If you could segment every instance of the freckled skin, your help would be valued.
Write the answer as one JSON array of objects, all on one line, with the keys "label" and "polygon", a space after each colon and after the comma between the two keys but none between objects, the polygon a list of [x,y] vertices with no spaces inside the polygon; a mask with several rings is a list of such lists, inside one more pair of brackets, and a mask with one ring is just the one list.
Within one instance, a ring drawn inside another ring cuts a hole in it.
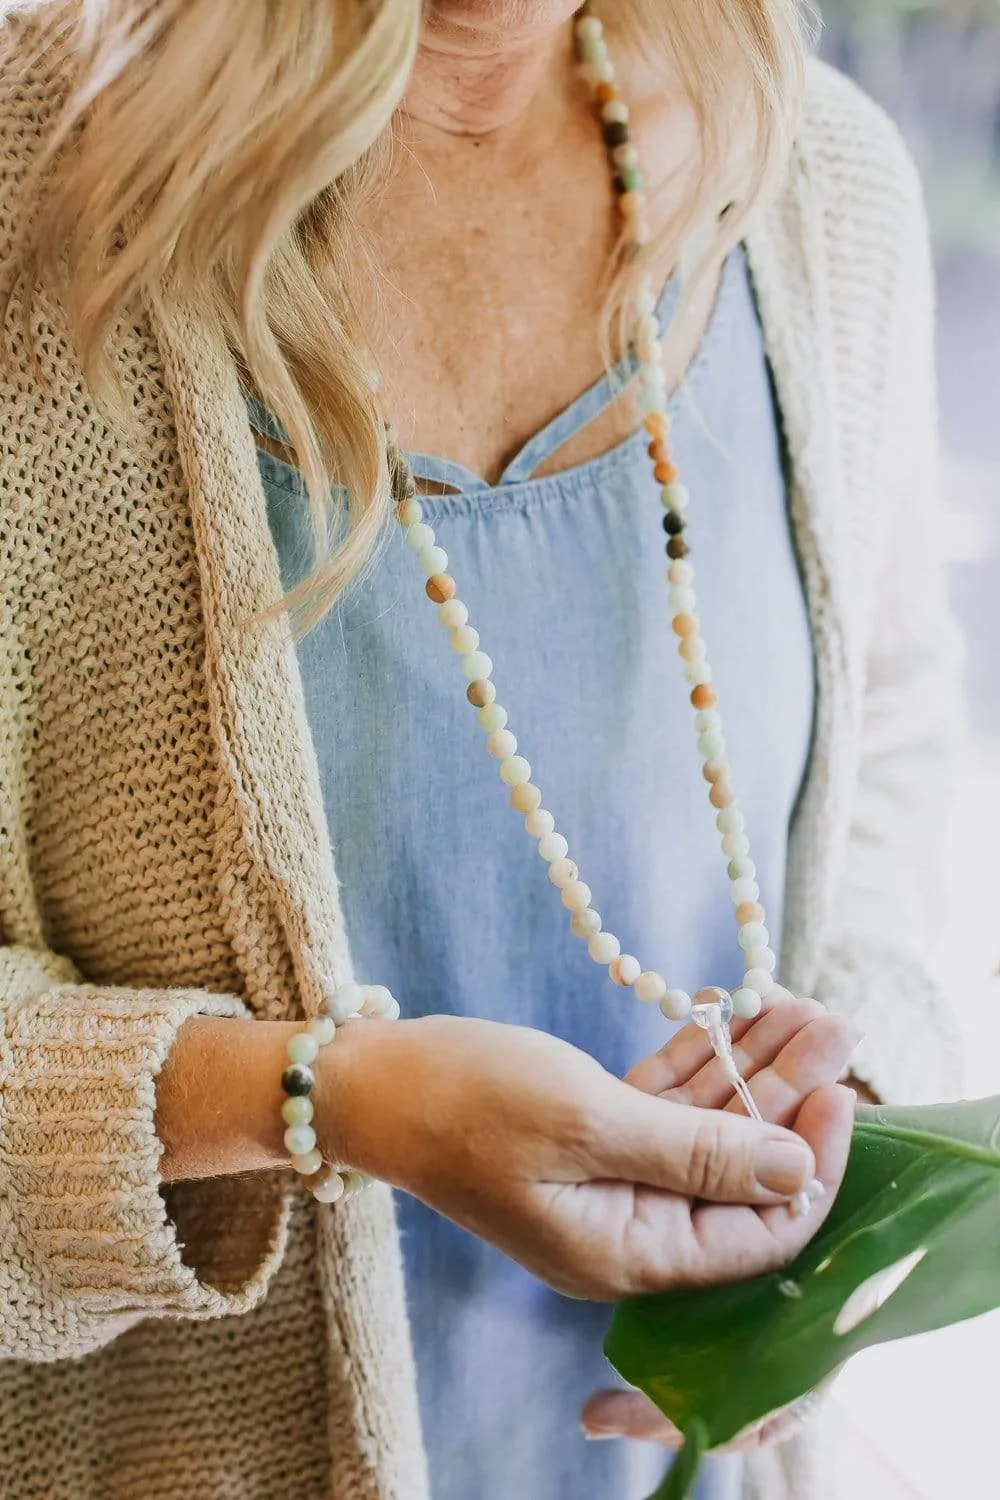
[{"label": "freckled skin", "polygon": [[[395,176],[363,217],[386,277],[376,289],[368,276],[356,290],[403,446],[446,455],[494,482],[510,456],[604,370],[600,334],[605,274],[616,238],[613,189],[602,136],[572,56],[570,0],[456,0],[432,6],[405,106]],[[678,209],[678,167],[691,157],[694,125],[680,94],[642,77],[643,64],[617,51],[615,59],[621,90],[630,104],[634,140],[651,178],[649,215],[654,233],[668,228]],[[575,436],[545,467],[554,470],[594,457],[633,430],[638,420],[631,402],[621,401]],[[669,385],[676,384],[699,342],[714,299],[715,274],[692,302],[689,316],[666,340],[663,358]]]}]

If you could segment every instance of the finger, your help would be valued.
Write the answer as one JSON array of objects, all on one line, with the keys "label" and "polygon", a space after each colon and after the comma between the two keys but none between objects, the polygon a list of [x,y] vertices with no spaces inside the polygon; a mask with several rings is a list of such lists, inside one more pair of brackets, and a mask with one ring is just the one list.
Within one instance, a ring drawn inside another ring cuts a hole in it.
[{"label": "finger", "polygon": [[695,1209],[691,1221],[701,1257],[701,1276],[697,1256],[690,1270],[693,1285],[742,1278],[778,1270],[796,1256],[820,1229],[832,1206],[846,1166],[853,1124],[853,1096],[847,1088],[837,1085],[817,1090],[800,1106],[794,1128],[812,1148],[816,1163],[816,1176],[825,1190],[806,1216],[794,1217],[786,1207],[757,1211],[706,1204]]},{"label": "finger", "polygon": [[[730,1091],[723,1087],[725,1076],[706,1033],[692,1023],[681,1031],[661,1050],[639,1063],[627,1076],[627,1081],[644,1092],[661,1095],[677,1093],[680,1102],[698,1103],[700,1107],[722,1107]],[[773,1000],[774,991],[768,997],[760,1016],[752,1021],[735,1021],[730,1025],[737,1063],[746,1077],[771,1061],[777,1052],[800,1028],[826,1012],[816,1001],[792,998]]]},{"label": "finger", "polygon": [[[794,1036],[770,1064],[751,1075],[750,1090],[761,1113],[768,1121],[786,1126],[791,1126],[804,1100],[817,1089],[836,1082],[842,1075],[860,1039],[859,1029],[846,1018],[824,1015],[806,1026]],[[745,1113],[745,1107],[729,1088],[730,1098],[725,1107],[738,1113]]]},{"label": "finger", "polygon": [[600,1113],[596,1137],[590,1146],[594,1176],[647,1185],[694,1198],[717,1202],[765,1205],[788,1201],[809,1184],[816,1171],[812,1149],[800,1135],[729,1112],[697,1109],[652,1097],[618,1084]]},{"label": "finger", "polygon": [[594,1438],[624,1437],[657,1443],[676,1451],[683,1445],[683,1435],[641,1392],[613,1390],[599,1391],[587,1401],[581,1412],[581,1427],[587,1437]]},{"label": "finger", "polygon": [[[786,1047],[807,1027],[828,1014],[823,1006],[813,999],[798,998],[782,1002],[755,1023],[733,1046],[733,1058],[742,1076],[749,1081],[767,1066],[771,1065]],[[720,1060],[714,1056],[686,1085],[669,1091],[668,1097],[700,1107],[723,1109],[732,1097],[732,1085]],[[831,1083],[837,1080],[838,1072],[822,1078],[818,1082]]]}]

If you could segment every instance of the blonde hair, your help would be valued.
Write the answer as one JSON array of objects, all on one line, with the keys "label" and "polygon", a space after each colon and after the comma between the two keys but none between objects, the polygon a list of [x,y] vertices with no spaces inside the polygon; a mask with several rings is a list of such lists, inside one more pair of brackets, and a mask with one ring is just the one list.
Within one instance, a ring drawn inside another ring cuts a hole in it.
[{"label": "blonde hair", "polygon": [[[87,380],[112,411],[121,396],[106,352],[111,325],[138,293],[162,306],[179,297],[228,342],[252,387],[281,420],[304,476],[317,547],[315,570],[284,601],[305,629],[323,614],[368,556],[391,507],[391,484],[383,419],[367,365],[346,269],[364,252],[356,225],[357,207],[389,171],[391,123],[413,64],[422,0],[147,0],[15,0],[4,8],[47,21],[75,57],[75,79],[39,172],[39,210],[22,259],[30,278],[62,278]],[[608,0],[606,24],[685,90],[697,121],[699,148],[687,171],[681,213],[640,261],[611,267],[609,309],[624,308],[628,290],[650,256],[674,261],[699,224],[713,223],[713,249],[735,242],[784,158],[800,95],[803,43],[799,0]],[[338,531],[334,485],[349,496],[349,526]]]}]

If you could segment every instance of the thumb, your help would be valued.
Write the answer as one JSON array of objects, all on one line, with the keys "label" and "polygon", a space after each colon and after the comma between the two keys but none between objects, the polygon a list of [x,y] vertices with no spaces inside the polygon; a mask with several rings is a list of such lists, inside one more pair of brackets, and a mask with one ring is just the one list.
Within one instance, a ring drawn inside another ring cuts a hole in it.
[{"label": "thumb", "polygon": [[713,1202],[768,1206],[792,1199],[810,1185],[817,1171],[811,1146],[793,1132],[729,1112],[703,1109],[653,1097],[623,1085],[615,1120],[608,1122],[601,1138],[602,1174]]}]

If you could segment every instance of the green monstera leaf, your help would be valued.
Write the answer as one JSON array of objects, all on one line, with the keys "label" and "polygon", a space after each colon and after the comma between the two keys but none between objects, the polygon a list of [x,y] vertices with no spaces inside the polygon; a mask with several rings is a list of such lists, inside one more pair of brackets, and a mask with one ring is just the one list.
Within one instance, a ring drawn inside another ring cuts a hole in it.
[{"label": "green monstera leaf", "polygon": [[817,1237],[784,1272],[721,1288],[635,1299],[618,1307],[604,1350],[624,1379],[643,1390],[685,1435],[687,1446],[654,1500],[683,1500],[691,1492],[703,1453],[736,1437],[743,1429],[808,1393],[860,1349],[975,1317],[1000,1305],[1000,1098],[929,1108],[859,1108],[848,1169],[833,1210]]}]

